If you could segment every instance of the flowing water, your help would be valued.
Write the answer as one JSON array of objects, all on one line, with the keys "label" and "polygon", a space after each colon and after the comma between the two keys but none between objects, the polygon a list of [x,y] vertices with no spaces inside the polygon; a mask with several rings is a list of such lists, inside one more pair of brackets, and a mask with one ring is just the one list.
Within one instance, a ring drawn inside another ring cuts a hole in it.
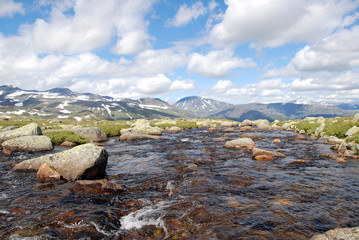
[{"label": "flowing water", "polygon": [[[228,149],[222,147],[224,143],[215,139],[220,137],[237,138],[243,133],[238,132],[226,133],[221,130],[211,131],[204,129],[195,129],[176,134],[164,134],[165,140],[141,140],[130,143],[112,139],[103,145],[110,154],[107,170],[107,180],[123,185],[125,192],[107,195],[72,191],[73,183],[62,181],[47,183],[36,182],[36,173],[13,173],[11,165],[25,159],[43,154],[14,154],[10,156],[1,155],[0,168],[0,239],[7,239],[307,239],[315,234],[339,227],[359,226],[359,162],[350,160],[344,164],[319,155],[323,153],[331,153],[330,146],[320,142],[307,139],[298,139],[294,133],[281,131],[256,131],[263,139],[255,141],[258,148],[274,151],[281,150],[288,157],[265,162],[256,161],[251,158],[251,151],[244,149]],[[276,138],[281,139],[282,143],[271,143]],[[292,163],[297,160],[305,160],[307,163],[300,162]],[[57,152],[65,148],[56,148]]]}]

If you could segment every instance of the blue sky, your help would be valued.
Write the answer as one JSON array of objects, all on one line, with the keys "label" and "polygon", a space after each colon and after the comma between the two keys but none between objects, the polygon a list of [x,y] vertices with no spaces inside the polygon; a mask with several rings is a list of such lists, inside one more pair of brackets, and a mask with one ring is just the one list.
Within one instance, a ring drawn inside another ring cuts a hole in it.
[{"label": "blue sky", "polygon": [[192,0],[188,1],[172,0],[38,0],[32,1],[0,0],[0,83],[33,90],[46,90],[57,87],[65,87],[77,92],[88,92],[120,98],[158,97],[171,103],[183,97],[197,95],[232,103],[310,101],[331,102],[359,102],[359,0],[224,0]]}]

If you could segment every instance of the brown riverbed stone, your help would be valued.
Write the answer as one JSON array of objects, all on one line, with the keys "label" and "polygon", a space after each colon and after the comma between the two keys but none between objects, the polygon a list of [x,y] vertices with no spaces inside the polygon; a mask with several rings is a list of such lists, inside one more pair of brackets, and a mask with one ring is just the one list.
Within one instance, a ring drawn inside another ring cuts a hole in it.
[{"label": "brown riverbed stone", "polygon": [[42,164],[37,172],[37,180],[40,181],[45,181],[55,179],[61,179],[61,175],[49,164],[47,163],[43,163],[45,164]]}]

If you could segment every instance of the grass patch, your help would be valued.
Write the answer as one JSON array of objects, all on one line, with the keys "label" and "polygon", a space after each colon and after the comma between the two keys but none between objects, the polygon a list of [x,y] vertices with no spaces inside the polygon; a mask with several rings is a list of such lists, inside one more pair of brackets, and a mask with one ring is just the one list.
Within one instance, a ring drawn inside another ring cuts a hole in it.
[{"label": "grass patch", "polygon": [[182,121],[184,122],[179,122],[178,121],[177,126],[181,128],[186,129],[198,128],[198,124],[197,126],[196,122]]},{"label": "grass patch", "polygon": [[168,123],[164,123],[155,125],[156,126],[163,129],[166,129],[167,127],[170,128],[177,125],[169,123]]},{"label": "grass patch", "polygon": [[317,128],[322,124],[320,123],[311,123],[308,121],[301,121],[296,124],[296,128],[300,130],[305,130],[306,134],[308,134],[309,135],[314,133]]},{"label": "grass patch", "polygon": [[88,139],[77,135],[74,132],[70,131],[61,131],[57,132],[46,132],[42,134],[49,137],[50,137],[52,141],[55,145],[60,145],[64,142],[67,141],[75,143],[77,145],[84,144],[90,142]]},{"label": "grass patch", "polygon": [[336,121],[330,120],[332,121],[327,120],[325,126],[324,131],[326,135],[331,136],[335,136],[339,138],[344,138],[346,137],[345,134],[348,130],[354,126],[358,126],[359,122],[346,121],[345,119],[336,119]]},{"label": "grass patch", "polygon": [[102,124],[104,125],[100,125],[96,126],[98,127],[106,133],[108,137],[120,136],[121,134],[121,130],[125,128],[129,128],[131,126],[127,124]]}]

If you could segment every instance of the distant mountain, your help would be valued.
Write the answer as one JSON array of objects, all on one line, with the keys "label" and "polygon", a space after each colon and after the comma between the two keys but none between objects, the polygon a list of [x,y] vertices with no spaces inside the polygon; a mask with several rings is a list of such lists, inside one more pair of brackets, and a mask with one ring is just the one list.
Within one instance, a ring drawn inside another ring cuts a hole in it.
[{"label": "distant mountain", "polygon": [[242,104],[215,114],[211,115],[213,117],[227,118],[235,120],[242,121],[246,119],[253,120],[262,118],[271,121],[276,119],[280,120],[297,119],[308,117],[319,117],[317,116],[330,117],[345,116],[352,115],[358,112],[357,110],[349,110],[343,109],[335,105],[323,104],[307,104],[285,103],[280,103],[262,104],[252,103],[250,104]]},{"label": "distant mountain", "polygon": [[174,104],[173,105],[174,107],[180,111],[191,115],[197,117],[206,117],[217,113],[229,108],[234,107],[234,105],[227,103],[211,99],[199,97],[200,96],[189,96],[191,97],[186,97],[181,99]]},{"label": "distant mountain", "polygon": [[47,91],[25,90],[11,86],[0,86],[0,116],[5,117],[10,117],[14,115],[29,117],[33,116],[51,119],[75,119],[80,120],[84,119],[99,120],[105,119],[112,120],[127,120],[139,118],[146,118],[150,119],[168,117],[182,117],[183,115],[170,105],[160,99],[146,98],[135,100],[127,99],[117,100],[107,96],[102,96],[90,93],[83,94],[74,92],[66,88],[55,88]]},{"label": "distant mountain", "polygon": [[246,119],[252,120],[261,119],[268,119],[270,122],[276,119],[283,120],[322,116],[327,117],[346,116],[356,114],[359,110],[359,104],[324,104],[304,102],[274,103],[267,104],[253,103],[236,105],[197,96],[192,96],[184,98],[171,105],[161,99],[155,98],[142,98],[137,100],[127,99],[115,99],[111,97],[98,95],[90,93],[77,93],[65,88],[54,88],[47,91],[25,90],[11,86],[5,85],[0,87],[0,117],[5,118],[10,118],[15,116],[30,117],[39,117],[49,119],[101,120],[105,119],[110,120],[128,120],[140,118],[152,119],[156,118],[199,117],[224,118],[242,121]]}]

